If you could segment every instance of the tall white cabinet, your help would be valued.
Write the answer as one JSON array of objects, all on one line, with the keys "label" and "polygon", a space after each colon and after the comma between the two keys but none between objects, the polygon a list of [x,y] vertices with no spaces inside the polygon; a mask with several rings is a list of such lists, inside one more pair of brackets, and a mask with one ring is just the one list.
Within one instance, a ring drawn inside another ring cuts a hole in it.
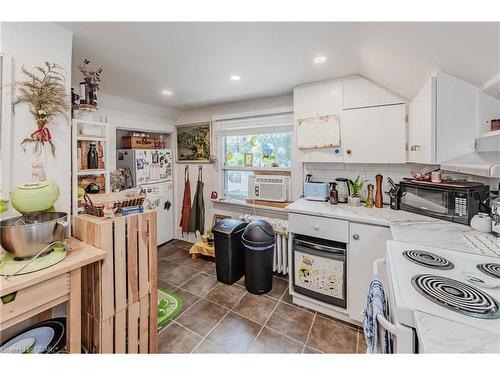
[{"label": "tall white cabinet", "polygon": [[408,162],[438,164],[444,161],[455,158],[468,152],[474,152],[474,141],[477,135],[479,89],[471,84],[438,70],[425,84],[409,106],[408,149]]}]

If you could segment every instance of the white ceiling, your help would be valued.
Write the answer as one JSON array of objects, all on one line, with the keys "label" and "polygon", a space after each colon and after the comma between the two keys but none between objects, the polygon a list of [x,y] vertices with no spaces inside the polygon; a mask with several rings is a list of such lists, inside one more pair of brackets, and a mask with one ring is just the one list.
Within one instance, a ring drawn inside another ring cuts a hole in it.
[{"label": "white ceiling", "polygon": [[[95,23],[74,22],[60,24],[74,32],[73,71],[73,84],[81,78],[75,66],[86,57],[104,69],[101,90],[107,93],[156,105],[182,110],[226,102],[291,93],[294,85],[359,73],[408,99],[413,98],[429,75],[436,69],[441,69],[478,86],[482,85],[500,72],[500,23],[280,23],[176,23],[114,22]],[[311,60],[318,55],[324,55],[329,59],[321,65],[315,65]],[[238,82],[228,80],[232,73],[243,77]],[[172,90],[174,95],[168,98],[160,92],[165,89]]]}]

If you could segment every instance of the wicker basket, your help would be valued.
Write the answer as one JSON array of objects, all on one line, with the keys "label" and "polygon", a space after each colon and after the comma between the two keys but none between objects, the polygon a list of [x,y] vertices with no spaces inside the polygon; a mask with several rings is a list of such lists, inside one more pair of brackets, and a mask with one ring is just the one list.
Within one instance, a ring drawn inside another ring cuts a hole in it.
[{"label": "wicker basket", "polygon": [[83,198],[83,202],[84,208],[86,213],[93,216],[104,217],[104,210],[105,206],[112,203],[114,212],[119,212],[122,207],[137,206],[142,206],[144,202],[145,198],[145,193],[141,189],[141,192],[137,194],[130,196],[125,195],[123,192],[118,193],[100,194],[96,194],[93,202],[89,195],[85,194]]}]

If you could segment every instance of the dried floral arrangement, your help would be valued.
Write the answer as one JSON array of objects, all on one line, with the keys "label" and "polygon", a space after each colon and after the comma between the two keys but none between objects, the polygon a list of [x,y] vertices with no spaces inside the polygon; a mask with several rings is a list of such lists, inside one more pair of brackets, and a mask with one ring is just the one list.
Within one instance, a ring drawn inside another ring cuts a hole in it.
[{"label": "dried floral arrangement", "polygon": [[88,59],[84,59],[83,63],[79,64],[78,68],[80,72],[83,76],[84,81],[90,83],[94,84],[96,90],[99,90],[99,86],[101,81],[101,74],[103,70],[103,69],[99,67],[95,70],[91,70],[89,66],[90,62]]},{"label": "dried floral arrangement", "polygon": [[34,154],[40,154],[45,143],[49,143],[53,156],[55,156],[55,145],[53,144],[50,132],[47,126],[57,115],[62,115],[69,121],[68,117],[69,103],[64,84],[65,80],[63,67],[53,63],[45,62],[45,65],[34,67],[31,71],[22,66],[22,72],[28,78],[24,81],[14,82],[14,86],[18,87],[20,93],[13,102],[13,109],[17,105],[23,103],[28,103],[30,112],[33,116],[37,124],[37,130],[31,134],[29,138],[25,138],[20,144],[24,147],[26,143],[34,144]]}]

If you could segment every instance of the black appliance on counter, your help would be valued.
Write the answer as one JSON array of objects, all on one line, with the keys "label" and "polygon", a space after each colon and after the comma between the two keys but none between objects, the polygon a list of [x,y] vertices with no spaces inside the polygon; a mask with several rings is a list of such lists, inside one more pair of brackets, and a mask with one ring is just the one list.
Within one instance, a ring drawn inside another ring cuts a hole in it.
[{"label": "black appliance on counter", "polygon": [[463,224],[468,225],[474,215],[480,212],[488,212],[489,210],[486,203],[489,197],[489,186],[479,183],[467,182],[445,181],[438,183],[406,179],[399,183],[399,203],[400,209],[411,212],[436,218]]}]

